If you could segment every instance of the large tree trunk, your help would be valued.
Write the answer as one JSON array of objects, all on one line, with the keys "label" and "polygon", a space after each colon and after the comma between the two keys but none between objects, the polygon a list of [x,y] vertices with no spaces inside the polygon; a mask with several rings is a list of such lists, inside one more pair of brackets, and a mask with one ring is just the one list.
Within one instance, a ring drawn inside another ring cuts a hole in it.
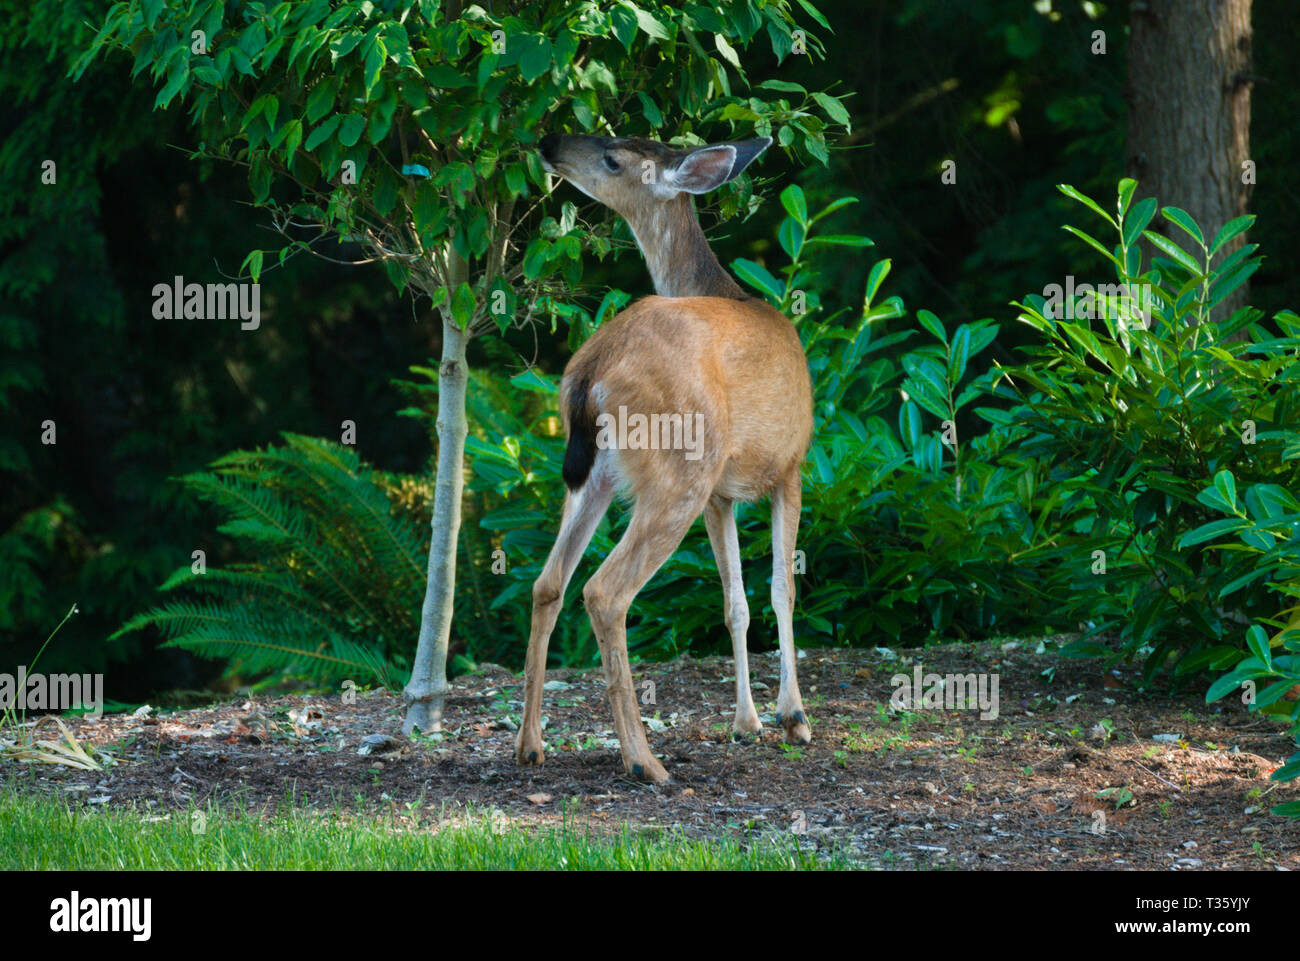
[{"label": "large tree trunk", "polygon": [[[1128,58],[1128,174],[1139,181],[1138,195],[1157,197],[1161,206],[1179,206],[1188,212],[1201,227],[1208,244],[1225,222],[1246,213],[1251,185],[1243,182],[1244,164],[1249,158],[1251,23],[1251,0],[1131,0]],[[1244,284],[1216,310],[1216,317],[1225,318],[1247,301],[1247,290]],[[1192,240],[1157,217],[1152,226],[1186,248]],[[1241,236],[1226,246],[1221,256],[1242,246]]]},{"label": "large tree trunk", "polygon": [[[426,594],[423,606],[417,650],[410,680],[404,690],[406,713],[401,729],[406,735],[416,728],[425,733],[439,731],[447,692],[446,664],[453,611],[458,536],[461,522],[465,439],[467,434],[466,399],[468,372],[466,357],[468,334],[460,329],[447,306],[443,307],[443,343],[439,377],[437,430],[439,443]],[[453,255],[451,290],[465,279],[465,262]]]}]

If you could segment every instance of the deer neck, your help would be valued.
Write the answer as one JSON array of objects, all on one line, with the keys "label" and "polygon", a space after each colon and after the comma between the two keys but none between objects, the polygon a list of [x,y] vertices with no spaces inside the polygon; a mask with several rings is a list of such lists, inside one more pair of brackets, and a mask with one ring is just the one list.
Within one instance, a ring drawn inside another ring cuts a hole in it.
[{"label": "deer neck", "polygon": [[707,296],[743,300],[749,298],[722,266],[713,252],[700,226],[691,195],[682,193],[666,203],[651,204],[647,211],[639,211],[627,219],[651,274],[656,294],[667,297],[692,297]]}]

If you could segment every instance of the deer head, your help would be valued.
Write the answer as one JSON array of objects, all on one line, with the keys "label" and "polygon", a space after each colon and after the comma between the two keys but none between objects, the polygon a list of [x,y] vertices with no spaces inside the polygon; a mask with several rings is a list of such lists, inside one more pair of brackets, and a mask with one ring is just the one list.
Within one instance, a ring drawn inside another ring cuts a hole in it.
[{"label": "deer head", "polygon": [[544,168],[568,181],[584,193],[615,211],[627,221],[648,264],[657,292],[666,296],[706,295],[742,299],[746,296],[716,260],[699,226],[691,195],[704,194],[734,179],[773,142],[768,137],[690,148],[679,148],[644,139],[549,134],[538,143]]}]

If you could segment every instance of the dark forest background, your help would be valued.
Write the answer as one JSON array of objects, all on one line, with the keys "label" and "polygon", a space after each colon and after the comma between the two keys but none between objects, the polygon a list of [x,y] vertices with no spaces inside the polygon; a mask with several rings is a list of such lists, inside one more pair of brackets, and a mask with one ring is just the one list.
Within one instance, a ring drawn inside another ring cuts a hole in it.
[{"label": "dark forest background", "polygon": [[[212,683],[222,666],[158,644],[163,638],[148,629],[107,641],[130,617],[159,603],[158,586],[201,545],[214,567],[236,556],[233,540],[214,532],[215,514],[173,481],[229,452],[277,443],[282,432],[337,438],[341,421],[355,420],[359,455],[385,473],[427,475],[432,455],[429,419],[399,415],[413,400],[399,384],[438,355],[439,324],[429,307],[396,293],[381,269],[298,257],[261,277],[265,335],[252,342],[231,325],[153,319],[151,288],[174,274],[215,280],[236,274],[248,250],[268,245],[264,217],[248,203],[247,182],[239,171],[190,161],[193,139],[180,104],[155,112],[152,85],[133,81],[120,58],[95,63],[79,84],[64,77],[107,5],[96,0],[37,6],[0,4],[0,375],[0,664],[26,664],[75,602],[77,608],[42,659],[44,670],[106,671],[112,696],[126,703]],[[986,359],[1014,363],[1034,331],[1015,323],[1011,302],[1043,287],[1044,279],[1086,272],[1087,251],[1060,229],[1076,212],[1054,186],[1064,182],[1103,199],[1128,170],[1128,5],[994,0],[826,0],[819,6],[834,27],[824,64],[782,67],[782,76],[820,90],[851,91],[852,134],[836,144],[829,167],[794,168],[775,150],[755,168],[767,201],[753,218],[722,224],[710,233],[723,264],[742,256],[763,264],[775,255],[780,189],[797,182],[814,210],[840,195],[862,200],[838,224],[875,240],[874,249],[839,254],[825,265],[825,299],[860,303],[867,272],[879,256],[893,259],[890,292],[955,324],[993,317],[1002,328]],[[1300,250],[1292,229],[1300,219],[1300,20],[1294,0],[1254,0],[1251,153],[1260,174],[1249,205],[1261,216],[1251,235],[1265,258],[1250,282],[1250,301],[1268,314],[1300,303]],[[557,376],[571,350],[561,330],[553,335],[517,332],[471,345],[473,365],[517,374],[532,363]],[[481,642],[475,633],[517,631],[526,621],[527,594],[519,593],[508,621],[486,610],[457,622],[452,650],[468,660],[498,659],[519,667],[525,636]],[[594,309],[609,286],[642,295],[650,289],[642,261],[631,255],[588,266],[579,300]],[[37,158],[58,157],[61,190],[41,191]],[[728,649],[720,617],[698,646]],[[1105,56],[1091,54],[1087,38],[1099,28],[1110,38]],[[58,424],[58,445],[40,444],[40,425],[49,418]],[[958,186],[943,185],[938,172],[949,158],[957,162]],[[886,643],[867,633],[844,642]],[[479,536],[470,506],[466,537]]]}]

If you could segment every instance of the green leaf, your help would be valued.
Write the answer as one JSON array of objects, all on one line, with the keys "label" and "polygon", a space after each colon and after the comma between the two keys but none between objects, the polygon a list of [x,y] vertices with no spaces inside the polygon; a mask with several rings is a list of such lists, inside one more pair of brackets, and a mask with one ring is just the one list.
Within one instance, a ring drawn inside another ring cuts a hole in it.
[{"label": "green leaf", "polygon": [[903,381],[902,388],[912,401],[936,417],[941,419],[948,419],[949,413],[946,398],[936,393],[929,385],[922,381],[907,378]]},{"label": "green leaf", "polygon": [[854,197],[843,197],[834,201],[827,206],[813,217],[811,222],[815,223],[844,207],[858,202],[858,198]]},{"label": "green leaf", "polygon": [[1123,217],[1127,212],[1133,195],[1137,185],[1137,181],[1131,178],[1124,178],[1120,180],[1118,187],[1118,208],[1120,216]]},{"label": "green leaf", "polygon": [[1194,259],[1169,239],[1153,231],[1143,231],[1143,236],[1156,247],[1173,259],[1176,263],[1189,271],[1193,276],[1198,278],[1202,276],[1202,266]]},{"label": "green leaf", "polygon": [[639,7],[634,7],[638,27],[649,36],[661,40],[669,39],[669,35],[663,25],[654,15]]},{"label": "green leaf", "polygon": [[1180,208],[1172,206],[1168,206],[1162,209],[1163,216],[1178,226],[1192,237],[1200,246],[1204,247],[1205,241],[1202,232],[1190,215]]},{"label": "green leaf", "polygon": [[1132,247],[1140,235],[1149,225],[1158,207],[1157,199],[1148,197],[1139,202],[1130,215],[1126,217],[1123,227],[1123,238],[1125,247]]},{"label": "green leaf", "polygon": [[[1300,776],[1300,753],[1291,756],[1285,765],[1275,770],[1271,776],[1271,780],[1282,781],[1293,780]],[[1276,806],[1272,809],[1274,813],[1278,813],[1280,809],[1286,809],[1287,816],[1297,816],[1300,812],[1300,800]]]},{"label": "green leaf", "polygon": [[812,94],[812,98],[819,104],[832,121],[845,127],[846,131],[851,130],[850,114],[841,101],[835,97],[823,92],[817,91]]},{"label": "green leaf", "polygon": [[519,63],[522,79],[527,83],[531,83],[550,70],[552,62],[552,46],[550,40],[544,36],[535,36],[519,41],[525,44]]},{"label": "green leaf", "polygon": [[357,47],[364,36],[360,30],[353,29],[330,42],[331,62],[336,64],[340,58],[344,57]]},{"label": "green leaf", "polygon": [[306,118],[309,123],[316,123],[332,109],[338,86],[338,80],[334,77],[329,77],[317,84],[313,89],[307,100]]},{"label": "green leaf", "polygon": [[1070,225],[1064,225],[1063,229],[1082,240],[1109,260],[1118,268],[1123,269],[1123,266],[1114,254],[1095,239],[1083,231]]},{"label": "green leaf", "polygon": [[296,118],[286,124],[286,131],[284,140],[286,164],[291,161],[303,138],[302,121]]},{"label": "green leaf", "polygon": [[637,20],[636,15],[631,8],[624,4],[616,4],[610,11],[610,26],[615,36],[629,53],[637,31]]},{"label": "green leaf", "polygon": [[803,191],[799,186],[792,184],[780,193],[780,200],[787,213],[802,225],[807,225],[807,208],[806,201]]},{"label": "green leaf", "polygon": [[792,218],[785,218],[778,229],[778,241],[791,260],[797,262],[802,249],[805,233],[805,228],[800,222]]},{"label": "green leaf", "polygon": [[349,113],[343,117],[339,131],[339,142],[346,147],[352,147],[357,143],[366,124],[366,119],[364,115],[356,113]]},{"label": "green leaf", "polygon": [[366,56],[365,65],[365,91],[368,98],[379,78],[387,53],[383,40],[376,38]]},{"label": "green leaf", "polygon": [[525,170],[521,164],[510,164],[503,170],[507,186],[513,195],[520,196],[528,194],[528,188]]},{"label": "green leaf", "polygon": [[822,445],[815,442],[811,447],[810,454],[814,469],[814,481],[823,486],[829,486],[835,482],[836,476],[834,468]]},{"label": "green leaf", "polygon": [[658,128],[662,127],[664,123],[664,119],[658,106],[646,93],[638,91],[637,95],[642,108],[642,113],[647,122],[654,128]]},{"label": "green leaf", "polygon": [[1267,520],[1281,517],[1289,513],[1300,512],[1300,502],[1285,489],[1275,484],[1255,484],[1247,490],[1244,500],[1252,516],[1259,520]]},{"label": "green leaf", "polygon": [[510,380],[511,385],[518,388],[540,393],[553,395],[558,393],[558,382],[553,378],[548,377],[540,372],[538,368],[530,367],[522,373],[514,376]]},{"label": "green leaf", "polygon": [[780,303],[784,296],[784,285],[779,282],[763,266],[742,258],[732,261],[731,266],[733,270],[741,280],[762,292],[775,302]]},{"label": "green leaf", "polygon": [[1271,671],[1272,669],[1272,659],[1268,636],[1262,627],[1257,624],[1251,626],[1247,633],[1247,648]]},{"label": "green leaf", "polygon": [[909,449],[915,448],[922,435],[923,427],[920,411],[916,403],[910,399],[905,401],[900,405],[899,418],[899,435]]},{"label": "green leaf", "polygon": [[941,342],[947,344],[948,340],[946,332],[940,320],[932,312],[922,309],[917,312],[917,317],[922,326]]},{"label": "green leaf", "polygon": [[491,511],[484,514],[480,520],[480,525],[486,529],[495,530],[506,530],[524,527],[529,527],[547,523],[551,520],[548,515],[536,510],[517,506],[512,506]]},{"label": "green leaf", "polygon": [[423,69],[425,80],[433,87],[437,89],[448,90],[460,89],[474,86],[474,81],[461,72],[445,64],[433,64]]},{"label": "green leaf", "polygon": [[170,70],[168,81],[157,95],[154,104],[155,109],[164,107],[177,95],[188,80],[190,75],[182,60]]},{"label": "green leaf", "polygon": [[476,306],[476,300],[471,286],[467,283],[460,283],[451,298],[450,309],[454,320],[463,331],[473,319]]},{"label": "green leaf", "polygon": [[957,329],[953,336],[952,343],[949,354],[949,379],[952,384],[959,384],[966,371],[971,349],[971,332],[968,325],[962,324]]},{"label": "green leaf", "polygon": [[1209,251],[1211,255],[1215,254],[1227,243],[1251,227],[1256,219],[1254,215],[1245,215],[1231,220],[1221,228],[1215,237]]},{"label": "green leaf", "polygon": [[832,28],[824,16],[809,0],[798,0],[800,5],[816,23],[829,32]]},{"label": "green leaf", "polygon": [[259,279],[263,264],[263,250],[254,250],[248,254],[241,265],[239,273],[244,274],[246,269],[254,284],[259,283]]},{"label": "green leaf", "polygon": [[231,59],[234,64],[237,71],[242,74],[248,76],[255,76],[250,59],[246,53],[237,46],[231,46],[227,48],[230,52]]},{"label": "green leaf", "polygon": [[1114,227],[1118,228],[1117,222],[1094,201],[1070,185],[1058,184],[1057,189],[1066,196],[1083,204],[1102,217]]},{"label": "green leaf", "polygon": [[758,84],[757,89],[764,90],[772,90],[776,92],[801,94],[802,95],[807,93],[806,87],[798,83],[790,81],[772,79],[768,79]]},{"label": "green leaf", "polygon": [[844,234],[827,234],[810,238],[806,241],[806,245],[815,245],[840,246],[856,248],[862,248],[874,246],[874,241],[864,236]]},{"label": "green leaf", "polygon": [[722,34],[714,34],[716,48],[725,60],[738,70],[742,69],[739,56],[737,52]]},{"label": "green leaf", "polygon": [[864,304],[869,307],[876,295],[881,285],[888,275],[892,264],[891,259],[884,259],[876,263],[872,268],[867,279],[864,300]]},{"label": "green leaf", "polygon": [[304,148],[309,152],[314,150],[327,140],[339,126],[342,119],[341,115],[335,114],[314,129],[305,141]]},{"label": "green leaf", "polygon": [[194,66],[192,73],[194,77],[201,82],[214,86],[220,87],[224,82],[224,78],[220,72],[213,66],[207,63],[199,63]]},{"label": "green leaf", "polygon": [[1226,518],[1207,523],[1183,535],[1178,542],[1178,547],[1182,549],[1209,541],[1251,526],[1250,521],[1240,518]]},{"label": "green leaf", "polygon": [[1213,486],[1215,490],[1229,506],[1230,510],[1235,512],[1237,508],[1235,479],[1231,471],[1225,469],[1217,472],[1213,480]]},{"label": "green leaf", "polygon": [[915,353],[905,355],[902,359],[902,366],[916,385],[934,397],[939,406],[939,410],[931,410],[937,416],[944,417],[948,416],[948,404],[947,400],[948,388],[944,369],[935,359]]}]

